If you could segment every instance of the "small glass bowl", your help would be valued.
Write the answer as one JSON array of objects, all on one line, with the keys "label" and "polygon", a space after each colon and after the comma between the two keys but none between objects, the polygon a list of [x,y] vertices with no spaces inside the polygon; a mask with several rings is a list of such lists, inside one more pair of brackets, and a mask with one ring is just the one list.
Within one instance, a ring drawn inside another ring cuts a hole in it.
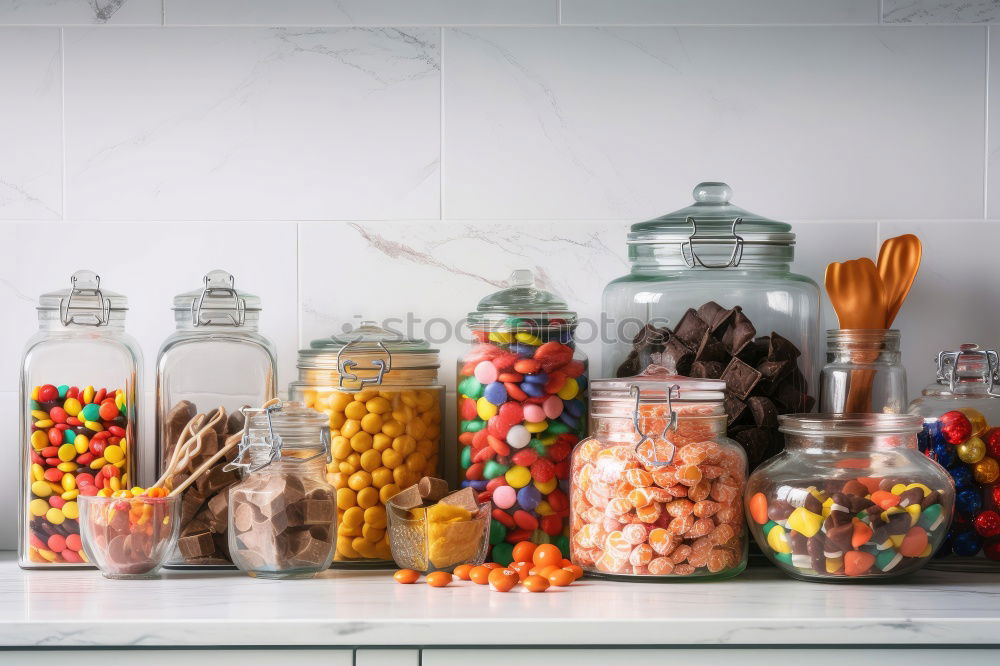
[{"label": "small glass bowl", "polygon": [[83,547],[90,561],[97,566],[105,577],[114,579],[153,578],[175,548],[179,532],[181,495],[158,498],[140,496],[129,498],[120,498],[82,495],[78,497],[80,525]]},{"label": "small glass bowl", "polygon": [[409,512],[390,505],[388,514],[389,541],[394,561],[400,567],[427,573],[438,571],[450,571],[460,564],[482,565],[485,560],[489,544],[492,503],[481,504],[470,520],[451,522],[438,522],[428,518],[428,507],[423,510],[423,519],[408,518]]}]

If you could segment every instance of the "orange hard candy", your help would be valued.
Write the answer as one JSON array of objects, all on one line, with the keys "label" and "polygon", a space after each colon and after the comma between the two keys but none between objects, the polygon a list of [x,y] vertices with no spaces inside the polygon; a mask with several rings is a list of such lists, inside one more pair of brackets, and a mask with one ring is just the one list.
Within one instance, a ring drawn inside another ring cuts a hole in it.
[{"label": "orange hard candy", "polygon": [[768,522],[768,517],[767,510],[768,506],[766,497],[763,493],[758,492],[749,500],[749,509],[751,516],[756,523],[763,525]]},{"label": "orange hard candy", "polygon": [[907,532],[902,541],[899,548],[899,552],[905,557],[919,557],[927,547],[929,541],[927,532],[921,526],[914,526]]},{"label": "orange hard candy", "polygon": [[869,553],[856,550],[845,552],[844,559],[844,566],[846,575],[851,576],[859,576],[868,572],[875,563],[875,556]]}]

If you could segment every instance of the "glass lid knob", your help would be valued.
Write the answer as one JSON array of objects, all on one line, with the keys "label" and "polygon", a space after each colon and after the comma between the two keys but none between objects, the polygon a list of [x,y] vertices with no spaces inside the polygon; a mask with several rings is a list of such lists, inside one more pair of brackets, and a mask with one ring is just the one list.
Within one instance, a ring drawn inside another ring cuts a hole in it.
[{"label": "glass lid knob", "polygon": [[729,202],[732,196],[732,189],[726,183],[720,182],[701,182],[693,190],[693,196],[696,202],[712,204],[725,204]]}]

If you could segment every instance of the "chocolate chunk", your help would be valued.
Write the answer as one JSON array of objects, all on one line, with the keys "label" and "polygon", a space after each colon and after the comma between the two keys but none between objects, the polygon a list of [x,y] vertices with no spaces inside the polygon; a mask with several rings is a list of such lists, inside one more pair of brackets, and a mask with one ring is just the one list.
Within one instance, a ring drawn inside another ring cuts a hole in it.
[{"label": "chocolate chunk", "polygon": [[213,532],[218,533],[224,533],[228,526],[228,492],[223,492],[215,495],[208,501],[207,508],[211,515],[210,522]]},{"label": "chocolate chunk", "polygon": [[181,501],[181,524],[183,525],[193,519],[204,503],[204,496],[195,488],[189,488],[183,492],[183,497]]},{"label": "chocolate chunk", "polygon": [[767,360],[771,361],[794,360],[800,356],[800,352],[797,347],[788,340],[775,332],[772,331],[770,336]]},{"label": "chocolate chunk", "polygon": [[207,495],[217,493],[223,489],[227,488],[236,482],[238,478],[235,471],[225,471],[223,465],[218,465],[213,467],[199,478],[195,483],[198,488]]},{"label": "chocolate chunk", "polygon": [[768,398],[760,396],[752,396],[747,401],[747,406],[749,407],[756,425],[764,427],[773,427],[777,426],[777,410],[774,404]]},{"label": "chocolate chunk", "polygon": [[724,345],[707,332],[699,344],[696,351],[695,356],[695,361],[727,363],[730,357]]},{"label": "chocolate chunk", "polygon": [[740,311],[733,315],[731,323],[722,336],[722,341],[731,355],[736,355],[748,344],[753,340],[756,334],[756,329],[747,317]]},{"label": "chocolate chunk", "polygon": [[182,555],[186,558],[204,557],[215,553],[215,545],[211,533],[207,531],[203,531],[198,533],[185,536],[179,538],[177,544]]},{"label": "chocolate chunk", "polygon": [[739,352],[738,357],[749,365],[756,366],[761,361],[766,359],[769,345],[769,338],[765,336],[755,339],[749,343]]},{"label": "chocolate chunk", "polygon": [[780,499],[773,499],[768,505],[768,516],[771,520],[779,523],[784,521],[790,516],[794,509],[791,503]]},{"label": "chocolate chunk", "polygon": [[826,561],[826,557],[824,552],[825,548],[825,537],[821,532],[808,539],[807,544],[807,551],[809,555],[813,569],[818,572],[825,573]]},{"label": "chocolate chunk", "polygon": [[230,413],[227,419],[226,434],[231,435],[241,432],[243,430],[245,423],[245,417],[241,410],[237,410],[231,413]]},{"label": "chocolate chunk", "polygon": [[166,444],[164,452],[164,460],[168,461],[170,458],[178,439],[185,427],[197,413],[196,405],[186,400],[181,400],[172,407],[168,413],[165,419],[163,432]]},{"label": "chocolate chunk", "polygon": [[743,429],[735,434],[734,438],[745,450],[751,467],[761,463],[770,456],[771,447],[770,444],[770,438],[767,432],[760,428],[750,426]]},{"label": "chocolate chunk", "polygon": [[214,421],[213,429],[216,434],[219,441],[223,440],[227,434],[228,428],[228,417],[224,408],[219,407],[206,414],[206,424]]},{"label": "chocolate chunk", "polygon": [[828,532],[831,530],[846,524],[850,524],[851,520],[850,514],[846,511],[831,511],[830,513],[824,521],[823,528]]},{"label": "chocolate chunk", "polygon": [[727,389],[729,393],[741,400],[745,400],[750,396],[751,392],[761,377],[761,373],[737,358],[733,358],[726,367],[720,378],[726,381]]},{"label": "chocolate chunk", "polygon": [[702,339],[709,331],[709,325],[699,317],[697,311],[689,308],[685,313],[677,324],[673,331],[674,336],[680,339],[685,345],[691,349],[697,349]]},{"label": "chocolate chunk", "polygon": [[774,401],[787,413],[807,412],[811,409],[810,398],[794,386],[794,382],[785,380],[776,386],[770,393]]},{"label": "chocolate chunk", "polygon": [[852,549],[852,540],[854,528],[849,519],[847,522],[835,526],[827,529],[827,549],[833,548],[836,550],[830,552],[846,552]]},{"label": "chocolate chunk", "polygon": [[862,497],[868,494],[868,490],[865,485],[855,479],[852,479],[844,483],[842,492],[846,495],[862,496]]},{"label": "chocolate chunk", "polygon": [[726,395],[724,402],[724,406],[727,417],[727,422],[729,426],[739,424],[747,418],[750,413],[746,404],[742,401],[730,395]]},{"label": "chocolate chunk", "polygon": [[245,532],[251,529],[254,522],[258,522],[263,519],[263,515],[256,512],[253,506],[249,502],[244,502],[237,505],[233,515],[233,522],[235,529],[239,532]]},{"label": "chocolate chunk", "polygon": [[802,534],[794,530],[791,530],[786,534],[793,554],[808,554],[808,539]]},{"label": "chocolate chunk", "polygon": [[422,499],[426,502],[436,502],[450,493],[447,481],[437,478],[425,476],[418,481],[417,487]]},{"label": "chocolate chunk", "polygon": [[665,367],[670,373],[684,376],[688,376],[694,359],[694,353],[677,338],[673,337],[666,344],[661,352],[655,353],[650,355],[650,361],[655,364]]},{"label": "chocolate chunk", "polygon": [[697,314],[701,320],[705,322],[710,328],[714,330],[717,324],[726,318],[731,315],[732,311],[720,305],[714,301],[709,301],[701,305],[697,310]]},{"label": "chocolate chunk", "polygon": [[804,508],[813,513],[822,515],[823,509],[823,504],[814,494],[810,493],[805,497]]},{"label": "chocolate chunk", "polygon": [[921,500],[921,510],[925,509],[932,505],[940,502],[940,492],[936,490],[932,490],[928,495]]},{"label": "chocolate chunk", "polygon": [[723,363],[711,361],[707,362],[703,361],[696,361],[691,365],[690,376],[696,378],[719,379],[724,369]]},{"label": "chocolate chunk", "polygon": [[331,554],[331,543],[318,540],[308,532],[300,532],[301,536],[290,541],[289,565],[296,566],[315,567],[323,564]]},{"label": "chocolate chunk", "polygon": [[310,525],[319,525],[332,523],[336,515],[334,502],[331,497],[326,500],[315,500],[305,499],[298,503],[301,513],[301,517],[297,524],[309,526]]},{"label": "chocolate chunk", "polygon": [[620,364],[616,370],[615,375],[617,378],[628,377],[638,375],[641,371],[638,352],[633,350],[622,364]]}]

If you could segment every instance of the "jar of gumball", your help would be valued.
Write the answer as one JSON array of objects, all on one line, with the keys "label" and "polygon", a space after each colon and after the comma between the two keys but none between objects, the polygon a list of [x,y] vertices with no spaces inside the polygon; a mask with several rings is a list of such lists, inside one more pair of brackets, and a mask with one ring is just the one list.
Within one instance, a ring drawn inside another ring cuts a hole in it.
[{"label": "jar of gumball", "polygon": [[83,269],[72,275],[70,288],[41,294],[37,308],[39,331],[27,342],[21,364],[20,387],[20,493],[18,509],[19,565],[25,568],[80,566],[88,563],[82,547],[77,496],[95,495],[102,488],[117,490],[132,485],[138,462],[135,435],[139,432],[136,396],[140,396],[141,353],[137,344],[125,331],[127,297],[102,288],[99,275]]},{"label": "jar of gumball", "polygon": [[570,552],[572,561],[591,574],[617,579],[708,580],[729,578],[740,573],[747,565],[748,541],[741,507],[747,472],[747,458],[740,445],[726,437],[725,382],[718,380],[691,379],[673,375],[666,368],[651,366],[639,376],[616,379],[594,379],[591,391],[592,435],[578,444],[572,454],[571,480]]},{"label": "jar of gumball", "polygon": [[963,344],[956,350],[940,352],[937,358],[937,381],[924,389],[921,396],[910,404],[910,413],[923,416],[923,431],[919,439],[919,447],[926,455],[947,469],[957,487],[956,510],[947,539],[928,566],[932,568],[965,571],[1000,571],[1000,436],[1000,364],[997,351],[980,349],[976,344]]},{"label": "jar of gumball", "polygon": [[466,319],[473,338],[471,347],[458,364],[457,389],[459,428],[459,474],[462,486],[477,490],[479,503],[490,501],[495,505],[490,537],[492,559],[502,564],[511,561],[513,545],[521,541],[555,544],[568,557],[569,475],[569,454],[587,431],[587,358],[574,345],[577,316],[562,299],[535,286],[531,270],[513,271],[509,287],[484,297]]},{"label": "jar of gumball", "polygon": [[946,537],[955,499],[955,489],[949,474],[918,451],[917,442],[923,419],[909,414],[872,413],[868,414],[798,414],[780,416],[780,428],[785,437],[785,450],[751,473],[746,490],[747,519],[753,536],[764,554],[780,569],[794,578],[813,581],[840,582],[881,580],[911,573],[928,564]]},{"label": "jar of gumball", "polygon": [[299,378],[289,386],[290,399],[302,401],[305,406],[328,415],[331,439],[331,461],[327,466],[327,480],[337,491],[337,534],[333,568],[393,566],[387,531],[386,502],[397,493],[413,485],[424,476],[438,476],[442,429],[444,387],[438,383],[439,355],[426,341],[397,334],[368,321],[345,333],[313,341],[308,349],[300,350],[298,360]]}]

